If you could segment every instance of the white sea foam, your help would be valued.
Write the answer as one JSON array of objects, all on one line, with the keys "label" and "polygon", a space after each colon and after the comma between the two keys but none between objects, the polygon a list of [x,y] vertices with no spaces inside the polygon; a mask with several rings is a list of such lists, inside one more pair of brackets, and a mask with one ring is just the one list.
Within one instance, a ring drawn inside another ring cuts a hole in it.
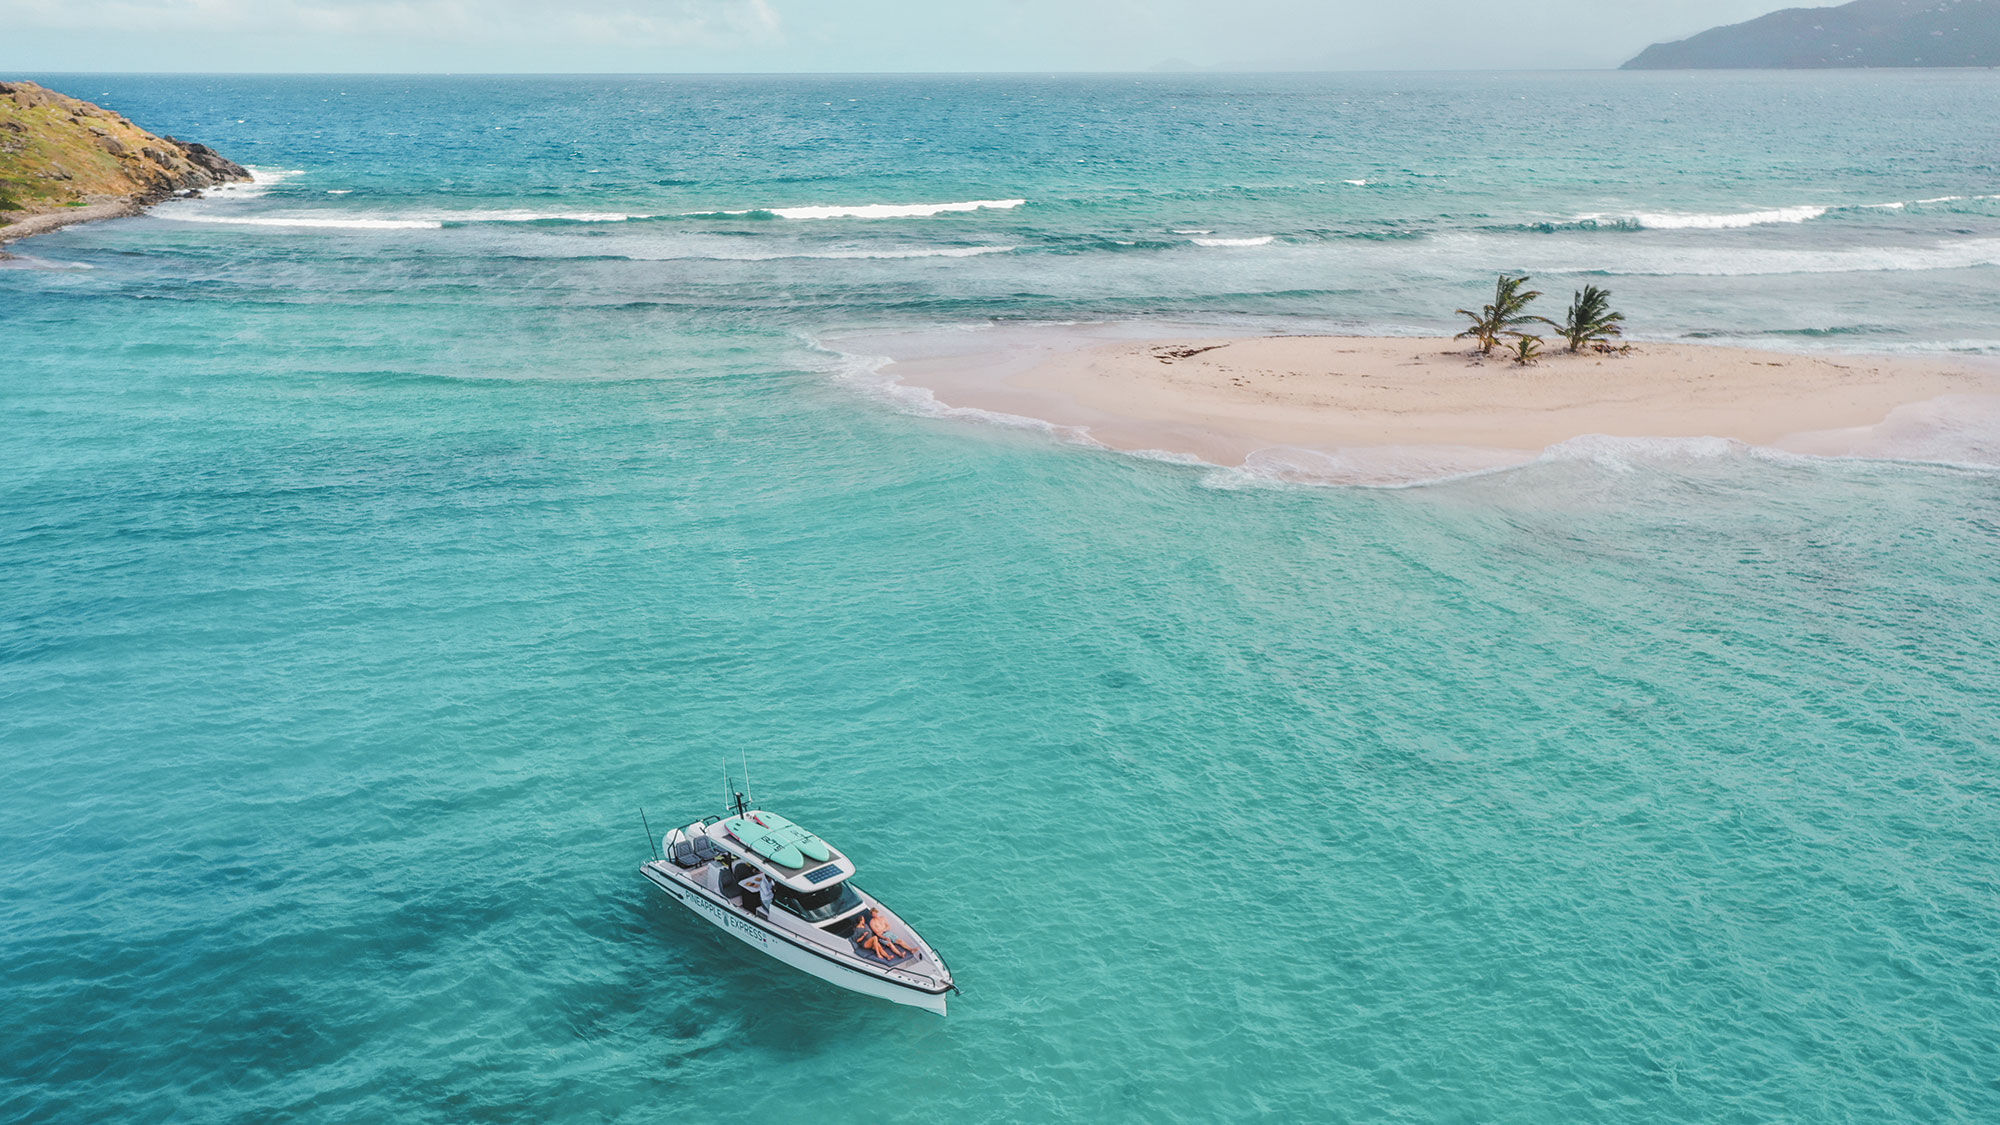
[{"label": "white sea foam", "polygon": [[1706,229],[1712,230],[1745,228],[1762,225],[1803,223],[1823,217],[1832,209],[1824,206],[1798,206],[1771,210],[1735,213],[1665,213],[1643,212],[1621,214],[1597,213],[1578,216],[1572,221],[1579,223],[1605,223],[1629,225],[1656,230]]},{"label": "white sea foam", "polygon": [[1598,469],[1627,473],[1649,468],[1738,458],[1768,463],[1803,465],[1834,460],[1918,464],[1985,471],[2000,467],[2000,395],[1953,395],[1897,407],[1880,423],[1840,430],[1801,433],[1785,437],[1768,446],[1715,437],[1658,438],[1588,435],[1561,442],[1544,450],[1535,463],[1586,463]]},{"label": "white sea foam", "polygon": [[2000,395],[1951,395],[1898,407],[1879,423],[1846,429],[1794,434],[1779,441],[1778,448],[1795,454],[1837,458],[1931,463],[1978,469],[2000,468]]},{"label": "white sea foam", "polygon": [[1192,236],[1209,235],[1213,233],[1212,229],[1200,228],[1173,228],[1171,233],[1187,236]]},{"label": "white sea foam", "polygon": [[2000,265],[2000,238],[1937,241],[1923,246],[1889,246],[1815,250],[1763,249],[1751,251],[1728,248],[1635,248],[1621,254],[1619,263],[1603,269],[1601,263],[1570,262],[1540,266],[1541,272],[1596,271],[1613,275],[1758,276],[1762,275],[1921,271],[1963,269]]},{"label": "white sea foam", "polygon": [[615,223],[655,217],[650,215],[619,212],[587,211],[539,211],[524,209],[495,209],[486,210],[414,212],[405,217],[429,221],[464,223],[524,223],[558,221],[586,223]]},{"label": "white sea foam", "polygon": [[830,358],[829,371],[836,380],[891,403],[900,409],[919,416],[967,421],[1046,433],[1063,440],[1105,448],[1091,437],[1086,427],[1063,425],[1031,417],[975,408],[951,406],[939,400],[930,389],[909,384],[885,373],[883,369],[895,361],[889,356],[852,354],[827,349]]},{"label": "white sea foam", "polygon": [[1016,246],[978,246],[974,247],[923,247],[892,249],[849,249],[807,252],[784,256],[807,258],[838,259],[897,259],[934,257],[961,258],[1011,252],[1020,248]]},{"label": "white sea foam", "polygon": [[[604,211],[508,209],[453,210],[435,209],[396,211],[291,210],[273,213],[250,211],[219,200],[175,201],[155,211],[157,217],[174,221],[236,226],[343,230],[395,230],[438,229],[448,225],[563,223],[608,224],[663,217],[650,214]],[[652,260],[697,259],[758,261],[793,258],[862,259],[958,258],[1012,252],[1019,246],[904,246],[885,247],[839,246],[821,249],[792,248],[741,252],[726,248],[634,255]]]},{"label": "white sea foam", "polygon": [[548,212],[525,210],[374,212],[349,213],[331,210],[307,213],[289,212],[273,214],[245,213],[235,208],[211,208],[200,205],[206,201],[191,201],[187,204],[165,207],[156,212],[158,217],[177,221],[232,225],[342,229],[437,229],[449,223],[529,223],[551,221],[587,223],[615,223],[645,217],[613,212]]},{"label": "white sea foam", "polygon": [[1964,201],[1966,197],[1960,196],[1947,196],[1908,201],[1898,201],[1875,204],[1869,204],[1861,205],[1860,210],[1903,210],[1909,207]]},{"label": "white sea foam", "polygon": [[1682,212],[1601,212],[1575,216],[1570,222],[1578,224],[1602,224],[1658,230],[1713,230],[1736,229],[1766,225],[1795,224],[1810,222],[1840,211],[1901,211],[1911,207],[2000,199],[2000,196],[1976,196],[1948,195],[1921,199],[1841,206],[1804,205],[1756,211],[1721,213]]},{"label": "white sea foam", "polygon": [[1789,436],[1772,445],[1755,445],[1720,437],[1640,437],[1587,434],[1559,442],[1532,456],[1519,451],[1441,446],[1380,447],[1322,450],[1277,446],[1254,452],[1237,468],[1215,467],[1203,480],[1205,486],[1226,489],[1308,485],[1398,489],[1438,486],[1562,466],[1580,466],[1611,477],[1734,461],[1796,466],[1842,462],[1897,463],[1985,473],[2000,469],[2000,395],[1958,395],[1897,408],[1882,424]]},{"label": "white sea foam", "polygon": [[821,260],[865,260],[871,258],[977,258],[983,254],[1008,254],[1021,246],[827,246],[823,248],[804,248],[797,246],[767,250],[738,250],[720,240],[698,241],[621,251],[637,262],[782,262],[796,258],[817,258]]},{"label": "white sea foam", "polygon": [[1737,440],[1717,437],[1637,437],[1590,434],[1569,439],[1547,447],[1535,460],[1542,463],[1585,462],[1617,472],[1629,472],[1646,463],[1670,460],[1710,460],[1743,454],[1754,447]]},{"label": "white sea foam", "polygon": [[1207,247],[1249,247],[1266,245],[1274,242],[1275,236],[1266,235],[1257,237],[1239,238],[1207,238],[1197,237],[1190,240],[1197,245]]},{"label": "white sea foam", "polygon": [[1370,181],[1363,179],[1350,179],[1342,182],[1352,186],[1368,186]]},{"label": "white sea foam", "polygon": [[1323,450],[1278,445],[1252,452],[1240,467],[1216,468],[1202,480],[1207,487],[1229,489],[1274,485],[1336,485],[1377,488],[1399,488],[1441,483],[1516,467],[1531,462],[1532,456],[1519,451],[1465,447],[1412,445]]},{"label": "white sea foam", "polygon": [[1202,482],[1209,487],[1228,489],[1282,486],[1334,486],[1392,490],[1433,487],[1494,478],[1546,466],[1575,465],[1618,477],[1645,469],[1737,458],[1806,465],[1815,459],[1812,455],[1715,437],[1661,438],[1611,436],[1592,434],[1557,442],[1538,453],[1464,446],[1391,446],[1325,450],[1277,446],[1252,453],[1241,467],[1215,469]]},{"label": "white sea foam", "polygon": [[915,217],[926,217],[944,213],[970,212],[987,209],[1006,210],[1022,206],[1026,201],[1022,199],[982,200],[925,204],[879,204],[812,206],[755,209],[719,212],[732,215],[767,213],[789,219],[823,219],[846,218],[875,219]]},{"label": "white sea foam", "polygon": [[283,215],[249,215],[162,209],[154,212],[155,217],[173,221],[242,226],[369,230],[406,229],[436,229],[443,226],[442,222],[422,219]]},{"label": "white sea foam", "polygon": [[769,261],[794,259],[851,260],[880,259],[961,258],[1012,252],[1019,246],[943,247],[839,248],[819,250],[799,250],[760,252],[701,251],[671,252],[643,256],[645,260]]},{"label": "white sea foam", "polygon": [[242,200],[263,196],[273,187],[285,181],[306,174],[303,169],[280,169],[257,166],[244,166],[252,178],[249,182],[223,184],[204,190],[205,197]]},{"label": "white sea foam", "polygon": [[25,255],[10,255],[0,251],[0,269],[62,271],[83,271],[92,270],[96,267],[86,263],[60,261]]}]

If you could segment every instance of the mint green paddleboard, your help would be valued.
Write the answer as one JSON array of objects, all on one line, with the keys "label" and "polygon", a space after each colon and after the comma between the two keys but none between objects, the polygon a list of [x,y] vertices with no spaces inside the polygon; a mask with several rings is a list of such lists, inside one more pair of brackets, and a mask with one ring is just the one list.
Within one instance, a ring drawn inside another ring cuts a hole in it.
[{"label": "mint green paddleboard", "polygon": [[816,862],[824,862],[830,859],[832,854],[830,847],[817,835],[774,813],[758,810],[753,813],[771,835],[796,848],[806,857]]},{"label": "mint green paddleboard", "polygon": [[759,810],[752,813],[750,817],[731,817],[724,822],[728,831],[753,851],[782,866],[796,868],[804,867],[808,858],[822,863],[831,857],[831,851],[826,843],[815,835],[780,816]]}]

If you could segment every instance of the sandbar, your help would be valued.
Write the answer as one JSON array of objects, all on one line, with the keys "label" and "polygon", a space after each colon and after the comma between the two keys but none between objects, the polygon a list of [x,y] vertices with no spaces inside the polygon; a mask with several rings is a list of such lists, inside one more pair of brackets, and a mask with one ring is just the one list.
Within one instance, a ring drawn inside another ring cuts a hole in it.
[{"label": "sandbar", "polygon": [[1183,337],[1126,340],[1044,350],[1010,366],[936,354],[890,364],[883,372],[906,385],[927,388],[942,404],[1037,419],[1078,430],[1112,449],[1162,451],[1230,467],[1277,448],[1346,455],[1389,450],[1442,470],[1468,470],[1522,462],[1561,442],[1592,435],[1637,438],[1715,438],[1820,455],[1882,455],[1885,423],[1913,406],[1949,411],[1959,406],[2000,418],[2000,365],[1985,357],[1885,357],[1787,353],[1695,344],[1642,342],[1612,353],[1552,351],[1530,367],[1499,356],[1479,357],[1467,341],[1433,338],[1311,336]]}]

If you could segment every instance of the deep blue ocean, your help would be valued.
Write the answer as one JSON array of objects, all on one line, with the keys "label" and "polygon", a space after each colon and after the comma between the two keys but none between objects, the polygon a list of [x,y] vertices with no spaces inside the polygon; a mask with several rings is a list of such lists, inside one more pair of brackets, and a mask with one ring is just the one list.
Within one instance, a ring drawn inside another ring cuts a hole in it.
[{"label": "deep blue ocean", "polygon": [[[259,183],[20,243],[0,285],[0,1121],[830,1121],[1993,1122],[2000,1107],[2000,471],[1982,462],[1814,460],[1717,443],[1598,443],[1490,475],[1401,489],[1311,486],[1116,454],[1050,433],[925,412],[868,380],[848,334],[1155,321],[1249,331],[1434,333],[1511,269],[1555,294],[1590,281],[1611,288],[1638,338],[1861,352],[2000,354],[2000,74],[1716,74],[751,78],[260,78],[27,75],[254,166]],[[760,801],[823,833],[947,956],[966,991],[945,1020],[845,993],[760,958],[644,884],[645,832],[719,810],[722,761],[744,755]]]}]

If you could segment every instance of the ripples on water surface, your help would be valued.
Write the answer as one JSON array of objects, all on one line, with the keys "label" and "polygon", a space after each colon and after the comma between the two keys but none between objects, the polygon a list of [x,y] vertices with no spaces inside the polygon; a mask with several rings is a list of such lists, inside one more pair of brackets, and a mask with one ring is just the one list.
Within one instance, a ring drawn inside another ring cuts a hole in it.
[{"label": "ripples on water surface", "polygon": [[[1996,770],[2000,481],[1980,468],[1773,459],[1721,448],[1592,447],[1498,476],[1400,492],[1296,488],[905,413],[852,391],[817,341],[842,331],[1154,315],[1306,330],[1428,328],[1496,268],[1535,268],[1552,292],[1597,269],[1657,336],[1716,334],[1802,346],[1993,349],[1998,210],[1990,74],[1163,80],[47,80],[277,173],[267,186],[38,240],[0,278],[0,756],[0,1117],[36,1120],[642,1120],[748,1111],[804,1119],[1988,1120],[2000,1113]],[[764,797],[858,852],[864,877],[950,955],[968,991],[947,1021],[849,996],[767,964],[643,887],[637,810],[706,812],[722,754],[747,748]],[[1579,104],[1614,120],[1620,142],[1578,145],[1559,110]]]}]

